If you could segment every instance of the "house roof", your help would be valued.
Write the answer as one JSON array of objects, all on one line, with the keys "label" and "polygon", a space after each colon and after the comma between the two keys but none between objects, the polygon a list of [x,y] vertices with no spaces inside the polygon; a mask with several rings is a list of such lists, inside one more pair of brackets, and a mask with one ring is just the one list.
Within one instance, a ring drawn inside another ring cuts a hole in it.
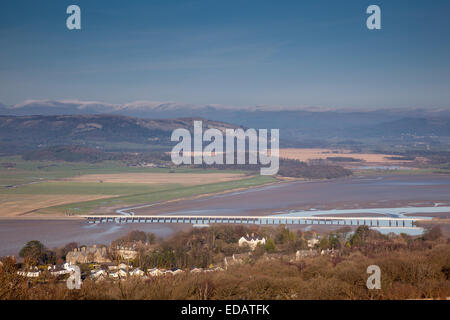
[{"label": "house roof", "polygon": [[243,237],[246,241],[250,241],[254,240],[253,241],[261,240],[265,239],[261,236],[257,236],[257,235],[255,236],[243,236]]}]

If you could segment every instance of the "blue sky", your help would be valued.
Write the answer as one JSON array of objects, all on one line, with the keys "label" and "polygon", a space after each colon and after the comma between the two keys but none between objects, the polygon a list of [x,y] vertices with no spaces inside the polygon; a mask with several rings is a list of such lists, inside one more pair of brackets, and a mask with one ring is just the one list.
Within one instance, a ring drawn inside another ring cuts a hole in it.
[{"label": "blue sky", "polygon": [[[74,99],[124,103],[137,100],[174,101],[198,104],[218,104],[240,106],[265,105],[370,108],[421,107],[450,107],[450,1],[401,0],[381,1],[350,0],[268,1],[263,0],[217,1],[212,0],[180,1],[165,0],[147,1],[96,0],[80,1],[48,0],[44,1],[2,0],[0,4],[0,103],[15,104],[27,99]],[[366,28],[366,7],[377,3],[382,9],[382,30],[371,31]],[[71,3],[81,6],[82,31],[69,31],[66,27],[66,9]]]}]

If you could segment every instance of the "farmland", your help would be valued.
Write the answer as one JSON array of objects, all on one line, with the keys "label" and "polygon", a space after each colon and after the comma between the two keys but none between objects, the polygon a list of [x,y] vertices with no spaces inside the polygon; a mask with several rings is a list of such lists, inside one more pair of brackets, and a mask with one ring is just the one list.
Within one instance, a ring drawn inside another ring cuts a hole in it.
[{"label": "farmland", "polygon": [[408,160],[393,160],[388,158],[396,157],[393,155],[384,154],[360,153],[354,153],[348,150],[342,149],[307,148],[286,148],[284,149],[280,149],[280,158],[294,159],[302,161],[305,161],[317,159],[338,158],[340,157],[344,159],[347,158],[358,159],[367,163],[373,163],[396,164],[401,163],[406,164],[412,162]]},{"label": "farmland", "polygon": [[[93,163],[81,162],[47,161],[23,161],[20,156],[11,156],[9,157],[0,157],[0,164],[13,163],[15,166],[11,168],[6,168],[0,165],[0,187],[4,187],[10,185],[18,185],[47,180],[55,180],[91,174],[106,174],[129,173],[200,173],[220,173],[223,171],[203,170],[198,170],[187,168],[174,168],[176,169],[162,168],[128,167],[119,161],[105,161]],[[244,173],[241,171],[226,171],[229,173]]]},{"label": "farmland", "polygon": [[107,161],[100,163],[72,163],[57,161],[24,161],[17,157],[2,157],[0,163],[15,163],[14,167],[0,168],[0,217],[12,217],[17,216],[28,217],[63,216],[67,215],[86,214],[93,210],[102,210],[106,208],[148,202],[158,202],[239,188],[245,188],[275,181],[276,179],[269,177],[251,176],[246,172],[227,171],[180,168],[173,169],[165,168],[150,168],[128,167],[117,161]]}]

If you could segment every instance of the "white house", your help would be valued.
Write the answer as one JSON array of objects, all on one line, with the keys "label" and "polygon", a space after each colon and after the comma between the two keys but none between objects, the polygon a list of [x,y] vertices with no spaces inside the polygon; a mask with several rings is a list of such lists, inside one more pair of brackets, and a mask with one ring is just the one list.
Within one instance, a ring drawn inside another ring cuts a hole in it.
[{"label": "white house", "polygon": [[129,266],[124,263],[120,263],[118,266],[119,270],[120,269],[128,270],[126,269],[131,267]]},{"label": "white house", "polygon": [[133,270],[130,273],[131,276],[137,276],[141,277],[145,275],[144,271],[143,271],[139,268],[137,268]]},{"label": "white house", "polygon": [[307,244],[309,248],[313,248],[317,245],[319,244],[320,240],[317,238],[313,238],[308,240],[307,239]]},{"label": "white house", "polygon": [[51,275],[56,276],[63,275],[69,273],[70,273],[71,270],[65,269],[61,267],[57,268],[59,267],[54,266],[54,268],[53,269],[49,269],[51,274]]},{"label": "white house", "polygon": [[120,277],[124,278],[128,276],[126,275],[128,275],[126,270],[124,269],[119,269],[119,271],[117,272],[119,276]]},{"label": "white house", "polygon": [[35,272],[29,271],[30,272],[24,271],[18,271],[17,274],[23,276],[32,278],[37,277],[39,277],[40,273],[40,271]]},{"label": "white house", "polygon": [[106,271],[107,270],[99,269],[101,270],[91,271],[91,277],[96,280],[99,281],[104,280],[108,275]]},{"label": "white house", "polygon": [[116,279],[119,278],[126,278],[127,276],[127,272],[125,270],[121,269],[120,269],[116,272],[111,272],[109,273],[109,277]]},{"label": "white house", "polygon": [[247,233],[247,235],[240,238],[238,244],[239,242],[239,246],[243,246],[245,245],[249,246],[252,250],[256,250],[255,249],[258,244],[265,245],[266,241],[266,239],[260,236],[256,236],[252,233],[250,237]]},{"label": "white house", "polygon": [[180,269],[176,268],[173,268],[171,271],[173,275],[175,275],[179,274],[184,273],[184,271]]},{"label": "white house", "polygon": [[157,268],[153,268],[149,270],[148,269],[148,274],[151,276],[160,276],[164,274],[165,273]]}]

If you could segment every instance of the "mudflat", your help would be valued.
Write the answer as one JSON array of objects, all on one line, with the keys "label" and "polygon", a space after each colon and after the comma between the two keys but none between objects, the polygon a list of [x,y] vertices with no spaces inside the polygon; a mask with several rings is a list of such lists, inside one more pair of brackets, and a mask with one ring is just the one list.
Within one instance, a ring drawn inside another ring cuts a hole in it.
[{"label": "mudflat", "polygon": [[288,182],[280,184],[254,188],[240,192],[233,192],[221,195],[215,195],[198,199],[178,201],[135,210],[136,214],[210,214],[245,215],[271,214],[278,211],[315,208],[320,209],[328,209],[350,207],[356,208],[361,207],[399,207],[409,203],[415,205],[420,202],[450,202],[450,175],[439,175],[425,174],[418,175],[359,176],[333,180]]}]

